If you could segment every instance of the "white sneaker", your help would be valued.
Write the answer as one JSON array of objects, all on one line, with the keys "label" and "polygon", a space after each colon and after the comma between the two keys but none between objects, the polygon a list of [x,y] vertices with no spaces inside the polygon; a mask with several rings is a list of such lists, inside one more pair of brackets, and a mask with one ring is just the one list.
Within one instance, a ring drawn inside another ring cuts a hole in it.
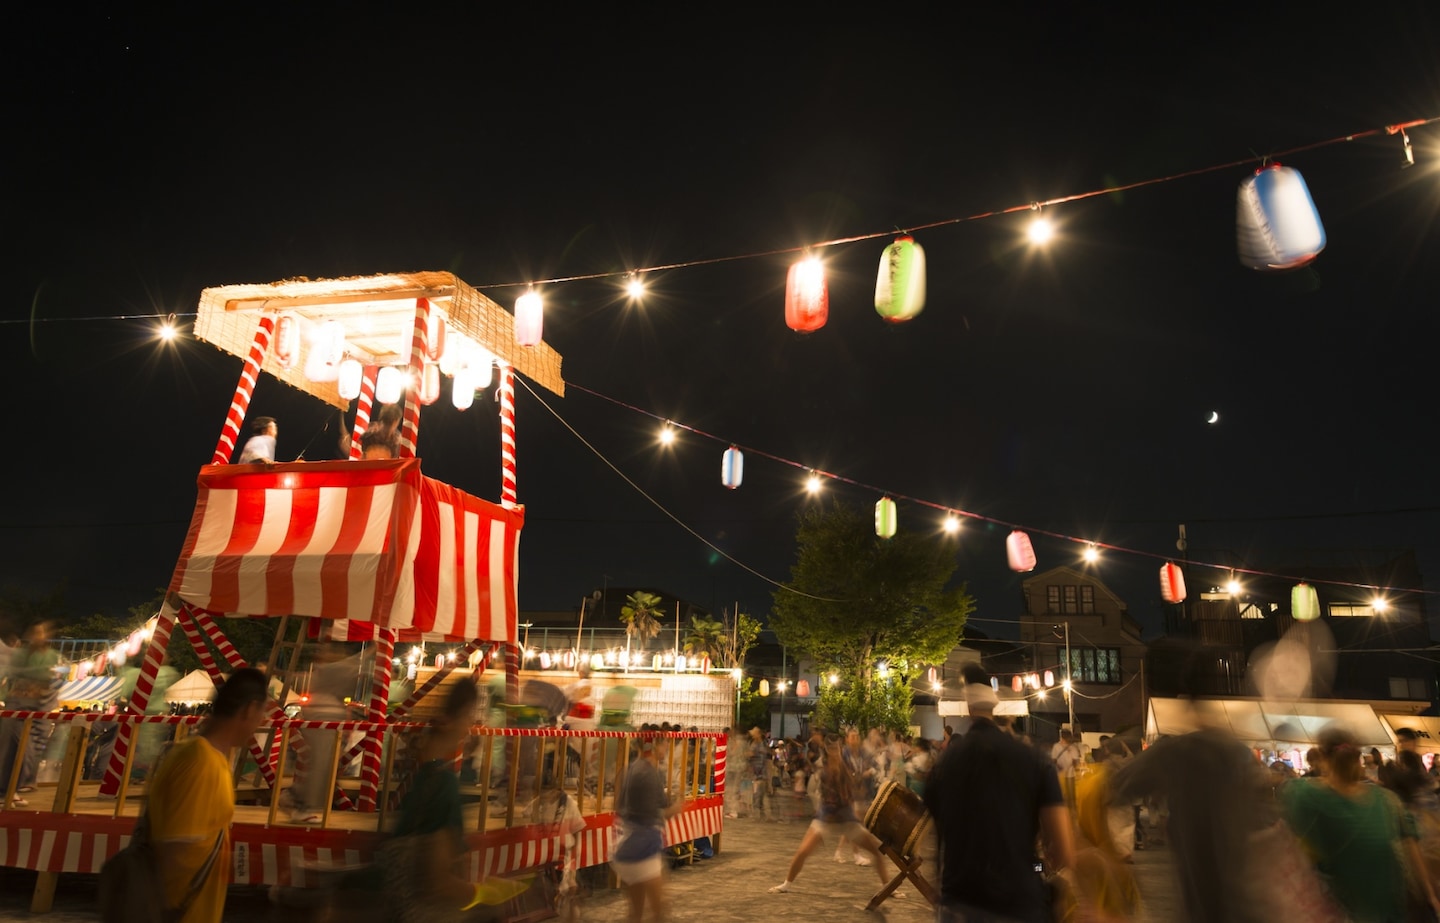
[{"label": "white sneaker", "polygon": [[790,889],[790,882],[786,881],[779,885],[774,886],[767,889],[769,893],[787,893]]},{"label": "white sneaker", "polygon": [[873,864],[872,860],[866,856],[862,855],[856,855],[853,862],[858,866],[868,867]]}]

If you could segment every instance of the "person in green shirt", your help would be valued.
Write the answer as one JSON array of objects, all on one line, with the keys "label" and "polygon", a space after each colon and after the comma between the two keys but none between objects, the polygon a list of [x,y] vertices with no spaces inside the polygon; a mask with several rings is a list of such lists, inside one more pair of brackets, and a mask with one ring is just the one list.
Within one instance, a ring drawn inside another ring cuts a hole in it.
[{"label": "person in green shirt", "polygon": [[1293,779],[1278,791],[1283,817],[1304,844],[1333,896],[1357,923],[1404,923],[1407,919],[1407,862],[1414,882],[1433,911],[1440,915],[1440,901],[1423,870],[1415,821],[1393,793],[1366,780],[1356,739],[1344,728],[1332,726],[1321,733],[1318,745],[1325,770],[1324,776]]},{"label": "person in green shirt", "polygon": [[[48,712],[58,709],[58,693],[61,683],[57,670],[61,656],[49,643],[50,624],[46,622],[36,622],[25,631],[23,644],[11,652],[6,677],[5,708],[10,709]],[[17,792],[28,792],[35,784],[40,760],[43,756],[53,730],[53,721],[33,720],[18,781]],[[24,718],[11,718],[0,722],[0,797],[7,789],[24,726]],[[16,797],[13,804],[25,807],[24,798]]]}]

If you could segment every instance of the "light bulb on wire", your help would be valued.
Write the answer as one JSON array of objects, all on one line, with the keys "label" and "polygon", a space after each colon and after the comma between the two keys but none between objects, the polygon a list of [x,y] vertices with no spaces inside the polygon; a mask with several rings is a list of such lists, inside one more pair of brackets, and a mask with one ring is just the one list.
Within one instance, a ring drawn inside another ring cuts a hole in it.
[{"label": "light bulb on wire", "polygon": [[817,472],[811,471],[808,476],[805,485],[806,492],[812,495],[818,494],[822,488],[822,480]]},{"label": "light bulb on wire", "polygon": [[1089,543],[1083,553],[1084,562],[1091,563],[1098,561],[1099,555],[1098,547],[1093,543]]},{"label": "light bulb on wire", "polygon": [[1035,245],[1045,245],[1053,239],[1055,232],[1054,224],[1041,212],[1041,207],[1037,204],[1032,206],[1034,216],[1027,228],[1026,234],[1030,242]]},{"label": "light bulb on wire", "polygon": [[631,273],[628,277],[626,283],[626,292],[628,297],[633,301],[639,302],[643,297],[646,289],[644,281],[638,273]]},{"label": "light bulb on wire", "polygon": [[661,430],[658,437],[661,444],[668,447],[674,443],[676,436],[673,426],[667,421]]},{"label": "light bulb on wire", "polygon": [[959,516],[952,512],[947,514],[941,525],[945,533],[950,534],[958,533],[961,529],[962,521]]}]

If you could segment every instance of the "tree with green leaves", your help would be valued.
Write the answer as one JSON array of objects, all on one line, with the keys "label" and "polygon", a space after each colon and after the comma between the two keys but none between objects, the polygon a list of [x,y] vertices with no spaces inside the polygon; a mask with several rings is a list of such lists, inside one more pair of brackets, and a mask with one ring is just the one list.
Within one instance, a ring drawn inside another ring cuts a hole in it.
[{"label": "tree with green leaves", "polygon": [[684,640],[683,648],[686,654],[697,657],[709,657],[712,663],[720,662],[719,653],[724,633],[725,625],[723,621],[696,614],[691,616],[689,631]]},{"label": "tree with green leaves", "polygon": [[642,646],[661,631],[659,619],[661,615],[660,607],[662,600],[659,595],[642,591],[636,591],[628,596],[620,614],[621,621],[625,623],[627,635],[631,640],[637,640]]},{"label": "tree with green leaves", "polygon": [[749,614],[737,612],[733,619],[727,615],[723,617],[723,628],[718,658],[711,658],[717,663],[723,664],[727,668],[733,669],[742,666],[746,655],[756,642],[763,627],[759,621]]},{"label": "tree with green leaves", "polygon": [[815,719],[827,728],[848,725],[904,730],[910,723],[911,701],[909,681],[924,665],[942,662],[961,639],[964,625],[975,605],[964,584],[950,586],[957,565],[953,547],[940,539],[904,531],[888,539],[876,536],[869,513],[836,500],[832,505],[815,505],[800,513],[796,536],[797,552],[789,583],[775,593],[770,625],[781,643],[814,659],[821,673],[836,673],[839,682],[822,684]]}]

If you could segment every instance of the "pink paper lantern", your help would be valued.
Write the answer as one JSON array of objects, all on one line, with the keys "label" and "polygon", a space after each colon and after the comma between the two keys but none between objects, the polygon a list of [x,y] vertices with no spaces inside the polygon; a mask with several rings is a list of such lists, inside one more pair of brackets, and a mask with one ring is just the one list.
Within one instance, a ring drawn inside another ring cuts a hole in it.
[{"label": "pink paper lantern", "polygon": [[1013,691],[1018,693],[1022,691],[1024,687],[1024,681],[1020,675],[1014,675],[1012,678],[1011,687]]},{"label": "pink paper lantern", "polygon": [[1037,561],[1031,542],[1027,534],[1018,530],[1014,530],[1008,536],[1006,542],[1008,565],[1014,572],[1028,572],[1035,568]]},{"label": "pink paper lantern", "polygon": [[1183,602],[1187,594],[1183,574],[1180,568],[1172,562],[1168,562],[1160,568],[1160,582],[1162,599],[1167,603],[1176,604]]},{"label": "pink paper lantern", "polygon": [[796,688],[796,695],[800,697],[809,697],[811,690],[808,680],[802,679],[798,681]]},{"label": "pink paper lantern", "polygon": [[539,293],[532,289],[520,296],[516,303],[514,325],[516,343],[523,347],[533,347],[539,345],[542,340],[543,326],[543,301]]},{"label": "pink paper lantern", "polygon": [[824,326],[828,319],[828,292],[823,265],[817,258],[808,257],[797,262],[790,267],[787,278],[785,309],[785,322],[790,329],[803,333],[813,332]]}]

